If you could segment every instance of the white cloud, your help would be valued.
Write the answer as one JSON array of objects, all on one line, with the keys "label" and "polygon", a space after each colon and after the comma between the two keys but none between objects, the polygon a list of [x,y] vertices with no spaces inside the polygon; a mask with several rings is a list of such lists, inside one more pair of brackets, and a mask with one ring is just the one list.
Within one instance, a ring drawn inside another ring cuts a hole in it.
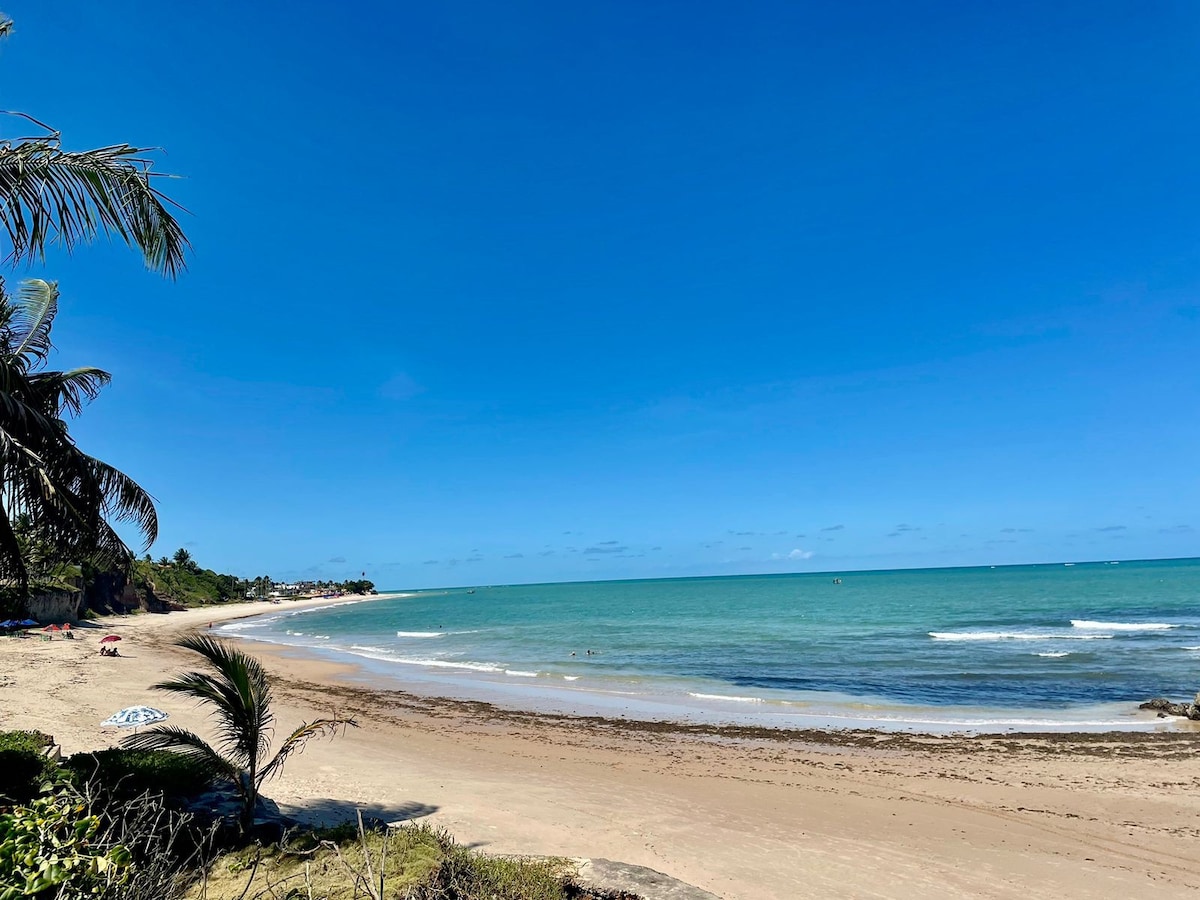
[{"label": "white cloud", "polygon": [[805,560],[810,559],[814,555],[812,551],[806,551],[798,548],[792,550],[788,555],[788,559],[799,560]]}]

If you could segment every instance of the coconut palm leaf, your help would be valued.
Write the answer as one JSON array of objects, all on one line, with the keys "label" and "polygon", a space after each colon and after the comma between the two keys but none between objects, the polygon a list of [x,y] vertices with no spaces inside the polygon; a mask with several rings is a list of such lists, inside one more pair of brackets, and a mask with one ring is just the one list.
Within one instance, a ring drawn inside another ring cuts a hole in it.
[{"label": "coconut palm leaf", "polygon": [[228,643],[198,633],[182,637],[175,645],[201,655],[208,664],[208,670],[187,672],[154,685],[155,689],[176,693],[209,705],[217,738],[217,749],[187,730],[162,726],[125,738],[125,746],[137,749],[164,749],[182,753],[196,759],[236,785],[242,797],[241,824],[244,830],[251,826],[260,786],[266,779],[279,773],[288,758],[300,752],[312,738],[335,733],[339,727],[357,725],[353,720],[346,718],[321,719],[301,726],[291,733],[271,760],[265,763],[274,719],[270,709],[271,693],[266,672],[257,660]]},{"label": "coconut palm leaf", "polygon": [[338,730],[347,727],[357,727],[357,723],[353,718],[321,719],[302,725],[291,733],[269,763],[264,766],[259,774],[259,783],[265,782],[280,773],[288,758],[302,751],[310,739],[318,737],[334,736]]},{"label": "coconut palm leaf", "polygon": [[102,512],[105,519],[128,522],[136,527],[144,539],[144,549],[148,549],[157,539],[158,533],[157,513],[152,496],[128,476],[103,461],[79,452],[77,460],[82,474],[98,494],[102,505]]},{"label": "coconut palm leaf", "polygon": [[209,664],[213,672],[190,672],[173,679],[154,685],[155,689],[177,692],[213,705],[214,726],[218,732],[220,745],[242,765],[252,769],[269,746],[273,716],[270,710],[270,689],[265,671],[258,660],[227,643],[202,634],[184,636],[178,643],[179,647],[199,653]]},{"label": "coconut palm leaf", "polygon": [[9,351],[10,355],[28,368],[35,368],[46,361],[52,346],[50,339],[50,330],[56,313],[59,294],[57,282],[50,282],[40,279],[28,279],[21,282],[15,300],[11,302],[12,315],[5,324],[10,341],[18,341]]},{"label": "coconut palm leaf", "polygon": [[[133,555],[110,523],[128,521],[142,533],[147,548],[157,537],[158,523],[153,498],[123,472],[81,451],[70,436],[64,416],[76,416],[111,381],[108,372],[89,366],[63,372],[42,370],[52,348],[50,335],[57,306],[57,287],[53,282],[35,281],[23,284],[16,298],[9,296],[0,280],[0,495],[9,516],[25,515],[41,543],[56,547],[63,562],[92,562],[104,568],[128,568]],[[13,578],[25,591],[30,573],[12,545],[0,538],[0,576]]]},{"label": "coconut palm leaf", "polygon": [[29,390],[36,405],[45,410],[54,411],[56,415],[66,414],[76,417],[82,414],[83,407],[98,397],[102,390],[111,383],[112,377],[110,373],[96,367],[81,367],[66,371],[38,372],[29,377]]},{"label": "coconut palm leaf", "polygon": [[238,782],[240,772],[195,733],[179,727],[158,725],[128,736],[122,742],[126,748],[145,751],[162,750],[173,752],[190,759],[208,774]]},{"label": "coconut palm leaf", "polygon": [[68,250],[102,236],[115,236],[141,250],[149,268],[175,278],[186,266],[186,253],[190,245],[169,207],[179,208],[152,184],[151,164],[145,149],[121,144],[84,151],[63,151],[56,132],[43,137],[27,139],[10,145],[0,145],[0,218],[11,244],[10,261],[44,260],[47,244],[58,243]]}]

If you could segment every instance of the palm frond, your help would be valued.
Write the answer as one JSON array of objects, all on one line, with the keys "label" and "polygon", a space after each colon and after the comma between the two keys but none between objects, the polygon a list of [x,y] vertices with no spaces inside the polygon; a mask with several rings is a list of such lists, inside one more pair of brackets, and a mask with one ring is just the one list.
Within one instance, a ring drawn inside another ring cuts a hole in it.
[{"label": "palm frond", "polygon": [[11,244],[10,261],[44,260],[47,244],[58,243],[70,251],[76,244],[90,242],[102,235],[115,236],[141,250],[148,267],[173,279],[186,267],[186,253],[190,245],[169,207],[181,208],[152,185],[151,162],[145,155],[146,149],[120,144],[84,151],[63,151],[56,132],[46,136],[22,140],[14,144],[0,144],[0,217]]},{"label": "palm frond", "polygon": [[14,530],[9,514],[0,498],[0,573],[14,580],[23,595],[28,588],[29,575],[22,546]]},{"label": "palm frond", "polygon": [[289,757],[302,751],[310,740],[317,737],[333,737],[340,729],[359,726],[353,718],[332,718],[318,720],[302,725],[291,733],[269,763],[261,769],[258,778],[260,784],[279,774]]},{"label": "palm frond", "polygon": [[114,467],[95,458],[79,452],[80,464],[102,498],[104,517],[132,523],[144,537],[144,546],[147,550],[158,538],[158,524],[157,513],[152,496],[132,479]]},{"label": "palm frond", "polygon": [[215,639],[205,634],[195,633],[181,638],[176,645],[197,653],[206,659],[214,671],[210,673],[191,673],[204,675],[209,681],[217,726],[222,745],[232,754],[245,761],[247,768],[255,769],[269,746],[274,717],[270,709],[270,688],[266,674],[260,662],[229,643]]},{"label": "palm frond", "polygon": [[195,762],[208,774],[226,778],[240,785],[240,770],[233,766],[206,742],[193,732],[178,726],[151,726],[142,732],[126,736],[122,741],[122,745],[129,749],[144,751],[169,751],[183,756]]},{"label": "palm frond", "polygon": [[14,25],[13,20],[2,14],[0,14],[0,39],[6,38],[12,33]]},{"label": "palm frond", "polygon": [[77,418],[82,412],[84,406],[97,398],[103,389],[111,383],[112,377],[107,371],[93,367],[80,367],[72,370],[35,373],[29,377],[28,384],[32,398],[47,415],[59,415],[66,413]]},{"label": "palm frond", "polygon": [[57,282],[50,282],[40,279],[26,279],[20,283],[16,299],[12,301],[13,315],[9,323],[10,339],[19,339],[19,343],[12,347],[11,355],[31,369],[45,362],[51,350],[50,331],[57,309],[59,293]]}]

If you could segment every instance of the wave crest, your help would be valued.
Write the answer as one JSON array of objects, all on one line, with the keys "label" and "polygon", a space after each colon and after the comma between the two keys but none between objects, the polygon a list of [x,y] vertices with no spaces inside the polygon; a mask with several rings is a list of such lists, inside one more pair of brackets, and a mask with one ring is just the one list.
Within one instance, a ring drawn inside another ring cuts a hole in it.
[{"label": "wave crest", "polygon": [[1075,628],[1090,630],[1125,631],[1160,631],[1180,628],[1178,624],[1162,623],[1136,623],[1108,622],[1088,620],[1071,620],[1071,625]]},{"label": "wave crest", "polygon": [[940,641],[1039,641],[1062,640],[1097,640],[1112,639],[1112,634],[1085,634],[1061,632],[1055,633],[1020,631],[968,631],[966,632],[927,632],[932,639]]}]

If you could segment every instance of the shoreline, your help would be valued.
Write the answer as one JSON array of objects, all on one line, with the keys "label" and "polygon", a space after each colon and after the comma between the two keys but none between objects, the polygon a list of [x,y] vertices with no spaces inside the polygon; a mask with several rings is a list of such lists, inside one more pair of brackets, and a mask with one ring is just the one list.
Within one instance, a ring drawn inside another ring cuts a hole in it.
[{"label": "shoreline", "polygon": [[[386,692],[395,691],[433,701],[452,701],[493,706],[498,712],[635,723],[635,727],[728,729],[733,733],[809,734],[830,731],[926,735],[995,735],[1090,734],[1200,731],[1200,724],[1139,709],[1137,700],[1052,710],[996,707],[946,707],[888,704],[848,695],[829,694],[803,700],[758,700],[748,704],[738,697],[690,692],[685,696],[649,691],[635,695],[607,690],[586,683],[563,685],[540,678],[508,678],[505,670],[487,673],[459,671],[450,674],[415,663],[404,663],[340,647],[259,637],[254,633],[217,628],[219,637],[248,643],[267,656],[280,652],[344,668],[335,680],[342,685]],[[225,622],[291,612],[277,607],[229,618]],[[416,594],[394,593],[366,599],[393,599]],[[330,607],[310,603],[294,611]]]},{"label": "shoreline", "polygon": [[[428,698],[349,684],[353,666],[306,658],[278,645],[253,646],[271,674],[279,735],[334,708],[359,720],[359,727],[307,747],[264,792],[290,814],[319,823],[354,817],[354,810],[389,821],[426,820],[485,852],[610,858],[656,869],[727,898],[864,897],[1172,897],[1200,890],[1200,874],[1181,866],[1200,838],[1200,801],[1194,777],[1200,734],[1186,732],[948,736],[849,730],[784,732],[522,713],[475,702]],[[168,674],[195,666],[194,657],[170,645],[180,632],[279,608],[269,603],[102,620],[82,627],[76,641],[0,641],[0,711],[5,727],[39,728],[55,735],[67,753],[117,744],[118,734],[97,725],[122,706],[144,703],[170,711],[170,723],[207,733],[204,712],[148,687]],[[109,631],[123,635],[120,660],[97,655],[98,638]]]}]

